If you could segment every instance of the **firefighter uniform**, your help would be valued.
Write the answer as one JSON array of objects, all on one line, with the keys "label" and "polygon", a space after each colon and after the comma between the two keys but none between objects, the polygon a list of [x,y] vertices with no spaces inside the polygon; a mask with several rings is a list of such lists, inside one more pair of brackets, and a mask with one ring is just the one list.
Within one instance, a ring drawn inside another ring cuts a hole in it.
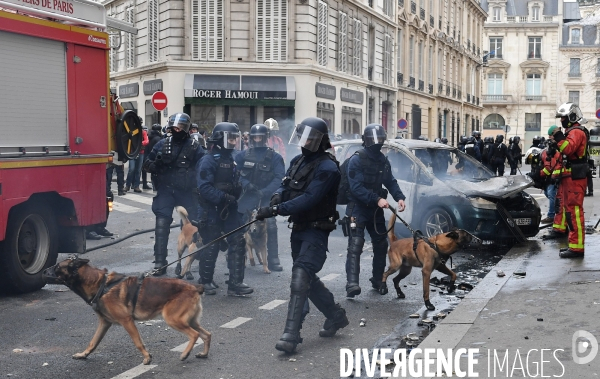
[{"label": "firefighter uniform", "polygon": [[547,149],[542,151],[541,158],[544,167],[539,171],[540,178],[544,179],[547,183],[544,187],[545,194],[549,201],[549,208],[548,217],[553,218],[553,231],[560,233],[565,233],[566,229],[564,209],[560,194],[558,192],[559,184],[562,168],[562,155],[557,150],[551,151]]}]

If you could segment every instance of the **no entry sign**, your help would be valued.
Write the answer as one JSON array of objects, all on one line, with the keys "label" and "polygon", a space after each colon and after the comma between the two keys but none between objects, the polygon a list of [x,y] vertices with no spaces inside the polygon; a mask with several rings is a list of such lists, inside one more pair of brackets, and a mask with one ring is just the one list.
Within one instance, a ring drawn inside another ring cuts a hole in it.
[{"label": "no entry sign", "polygon": [[166,108],[168,103],[166,94],[161,91],[157,91],[152,95],[151,102],[154,108],[158,111],[162,111]]}]

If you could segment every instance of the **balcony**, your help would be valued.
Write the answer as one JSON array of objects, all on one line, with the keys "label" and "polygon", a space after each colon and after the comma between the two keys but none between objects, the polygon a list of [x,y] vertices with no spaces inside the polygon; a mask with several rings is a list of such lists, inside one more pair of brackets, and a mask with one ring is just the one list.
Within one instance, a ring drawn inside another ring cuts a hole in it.
[{"label": "balcony", "polygon": [[544,22],[553,22],[553,17],[551,16],[544,16]]},{"label": "balcony", "polygon": [[522,95],[522,100],[529,102],[545,102],[546,100],[546,96],[544,95],[524,95],[523,97]]},{"label": "balcony", "polygon": [[425,20],[425,10],[424,8],[420,8],[420,18],[421,20]]},{"label": "balcony", "polygon": [[526,16],[519,16],[519,22],[522,23],[526,23],[528,21],[528,17]]},{"label": "balcony", "polygon": [[580,78],[581,76],[581,72],[569,72],[568,75],[568,77],[573,78]]},{"label": "balcony", "polygon": [[419,80],[418,86],[419,84],[418,89],[420,91],[424,91],[424,82],[423,80]]},{"label": "balcony", "polygon": [[430,27],[433,28],[435,27],[435,20],[433,16],[431,14],[430,17]]},{"label": "balcony", "polygon": [[429,84],[428,87],[428,92],[429,94],[433,94],[434,88],[433,84]]},{"label": "balcony", "polygon": [[415,89],[415,78],[413,77],[409,77],[409,83],[408,88],[412,88]]},{"label": "balcony", "polygon": [[404,8],[404,0],[398,0],[398,6],[402,8]]},{"label": "balcony", "polygon": [[471,43],[470,39],[467,39],[467,50],[470,50],[471,48]]},{"label": "balcony", "polygon": [[[483,103],[503,103],[512,102],[512,95],[507,95],[501,94],[503,95],[493,94],[488,94],[486,95],[482,95],[481,98]],[[467,101],[469,101],[469,95],[467,95]]]},{"label": "balcony", "polygon": [[502,58],[502,53],[496,54],[498,53],[490,53],[489,56],[490,59],[502,59],[503,57]]},{"label": "balcony", "polygon": [[416,14],[417,5],[416,2],[412,1],[411,2],[411,12],[412,14]]},{"label": "balcony", "polygon": [[399,72],[397,72],[397,84],[398,86],[402,86],[403,84],[403,73]]},{"label": "balcony", "polygon": [[515,22],[515,16],[507,16],[507,22]]},{"label": "balcony", "polygon": [[530,51],[527,57],[528,60],[533,59],[541,59],[541,53],[537,52],[535,53]]}]

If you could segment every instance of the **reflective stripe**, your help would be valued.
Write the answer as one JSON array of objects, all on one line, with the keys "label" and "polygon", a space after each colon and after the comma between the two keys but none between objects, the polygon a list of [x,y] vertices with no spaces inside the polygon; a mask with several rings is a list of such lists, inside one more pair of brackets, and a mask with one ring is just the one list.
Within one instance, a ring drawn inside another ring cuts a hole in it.
[{"label": "reflective stripe", "polygon": [[561,224],[557,224],[555,223],[553,224],[553,228],[562,232],[566,232],[566,210],[564,206],[561,206],[562,211],[561,220]]},{"label": "reflective stripe", "polygon": [[562,152],[567,146],[569,142],[565,139],[559,146],[559,151]]},{"label": "reflective stripe", "polygon": [[[579,206],[575,206],[575,215],[577,227],[577,244],[569,244],[569,247],[578,248],[579,248],[583,249],[584,247],[583,232],[581,222],[581,215],[580,208]],[[570,245],[575,245],[573,246]]]},{"label": "reflective stripe", "polygon": [[570,249],[575,250],[581,250],[575,252],[583,252],[584,249],[584,245],[576,244],[569,243],[568,245]]},{"label": "reflective stripe", "polygon": [[545,175],[549,176],[550,174],[549,170],[547,168],[543,168],[543,170],[542,170]]},{"label": "reflective stripe", "polygon": [[561,170],[559,169],[555,170],[551,173],[554,175],[557,175],[561,173]]}]

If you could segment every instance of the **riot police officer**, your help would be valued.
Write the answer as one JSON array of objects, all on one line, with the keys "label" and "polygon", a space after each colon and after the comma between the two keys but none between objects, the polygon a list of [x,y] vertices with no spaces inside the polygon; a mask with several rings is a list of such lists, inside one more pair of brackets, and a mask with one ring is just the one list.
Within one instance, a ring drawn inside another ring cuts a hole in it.
[{"label": "riot police officer", "polygon": [[257,217],[261,219],[280,215],[289,216],[293,225],[290,239],[293,259],[290,300],[284,332],[275,349],[289,353],[293,352],[301,341],[300,334],[302,323],[308,311],[308,298],[327,319],[319,333],[320,337],[332,337],[338,330],[349,324],[345,310],[335,303],[333,296],[317,275],[325,262],[328,249],[328,239],[330,232],[336,228],[336,220],[339,216],[336,210],[336,201],[340,175],[337,160],[325,151],[331,146],[326,122],[320,118],[309,117],[296,127],[290,140],[290,144],[301,146],[302,154],[293,158],[281,186],[272,197],[270,206],[259,209]]},{"label": "riot police officer", "polygon": [[156,217],[154,254],[155,258],[155,269],[160,269],[153,275],[158,276],[166,274],[166,268],[168,251],[167,249],[173,210],[176,205],[183,206],[190,214],[194,214],[197,209],[197,203],[194,189],[196,188],[196,165],[204,155],[205,151],[189,134],[191,122],[189,116],[184,113],[178,113],[171,116],[168,124],[172,134],[168,137],[157,142],[144,163],[144,169],[152,174],[156,181],[157,193],[152,202],[152,210]]},{"label": "riot police officer", "polygon": [[[240,172],[240,181],[244,193],[239,202],[240,212],[244,213],[252,209],[269,204],[272,194],[278,189],[285,174],[285,166],[282,156],[267,146],[269,135],[269,128],[263,124],[256,124],[251,127],[249,138],[249,149],[236,154],[235,160]],[[283,271],[278,256],[277,226],[275,218],[268,218],[267,223],[267,239],[268,269],[274,271]]]},{"label": "riot police officer", "polygon": [[371,238],[373,249],[372,277],[370,279],[373,288],[379,291],[383,295],[387,293],[387,286],[381,281],[385,267],[388,247],[387,237],[385,233],[386,227],[383,211],[378,212],[378,208],[388,208],[389,204],[386,199],[389,192],[398,203],[398,210],[403,211],[405,207],[404,201],[405,197],[392,173],[390,164],[387,157],[380,151],[387,137],[385,129],[379,124],[370,124],[365,127],[362,138],[364,149],[359,151],[349,158],[347,177],[350,190],[345,220],[350,222],[346,266],[347,282],[346,287],[347,297],[353,297],[361,293],[361,289],[359,285],[360,259],[365,241],[365,227]]},{"label": "riot police officer", "polygon": [[[238,211],[237,201],[241,193],[241,187],[239,183],[239,173],[234,162],[233,151],[240,148],[240,132],[237,124],[228,122],[221,122],[216,125],[209,140],[211,145],[210,152],[203,157],[198,164],[197,171],[197,182],[199,197],[199,233],[205,243],[213,240],[241,226],[242,222],[241,215]],[[251,294],[254,290],[243,282],[245,266],[245,242],[242,231],[227,237],[228,247],[227,261],[229,270],[229,278],[227,294],[231,296],[238,296]],[[204,292],[208,295],[215,295],[217,286],[213,282],[214,269],[219,250],[219,244],[214,244],[200,253],[199,262],[200,283],[204,285]]]},{"label": "riot police officer", "polygon": [[465,146],[465,153],[481,162],[481,151],[475,138],[475,137],[472,136],[467,139]]},{"label": "riot police officer", "polygon": [[460,151],[465,152],[465,147],[468,141],[468,139],[465,135],[461,136],[458,142],[458,143],[457,147]]},{"label": "riot police officer", "polygon": [[474,130],[472,133],[472,137],[474,137],[477,145],[481,153],[483,150],[484,146],[484,142],[481,138],[481,132],[478,130]]},{"label": "riot police officer", "polygon": [[512,160],[510,163],[511,170],[509,175],[516,175],[517,171],[518,165],[522,163],[522,151],[520,145],[520,136],[516,136],[512,137],[508,149],[509,155],[511,156]]},{"label": "riot police officer", "polygon": [[504,135],[498,134],[494,144],[490,150],[489,155],[489,160],[492,171],[499,176],[504,176],[504,170],[506,158],[512,164],[513,159],[508,152],[507,146],[503,143],[504,139]]},{"label": "riot police officer", "polygon": [[484,138],[483,143],[484,141],[484,146],[482,152],[482,163],[487,167],[491,169],[491,167],[489,159],[490,152],[492,147],[494,143],[494,138],[490,136]]}]

